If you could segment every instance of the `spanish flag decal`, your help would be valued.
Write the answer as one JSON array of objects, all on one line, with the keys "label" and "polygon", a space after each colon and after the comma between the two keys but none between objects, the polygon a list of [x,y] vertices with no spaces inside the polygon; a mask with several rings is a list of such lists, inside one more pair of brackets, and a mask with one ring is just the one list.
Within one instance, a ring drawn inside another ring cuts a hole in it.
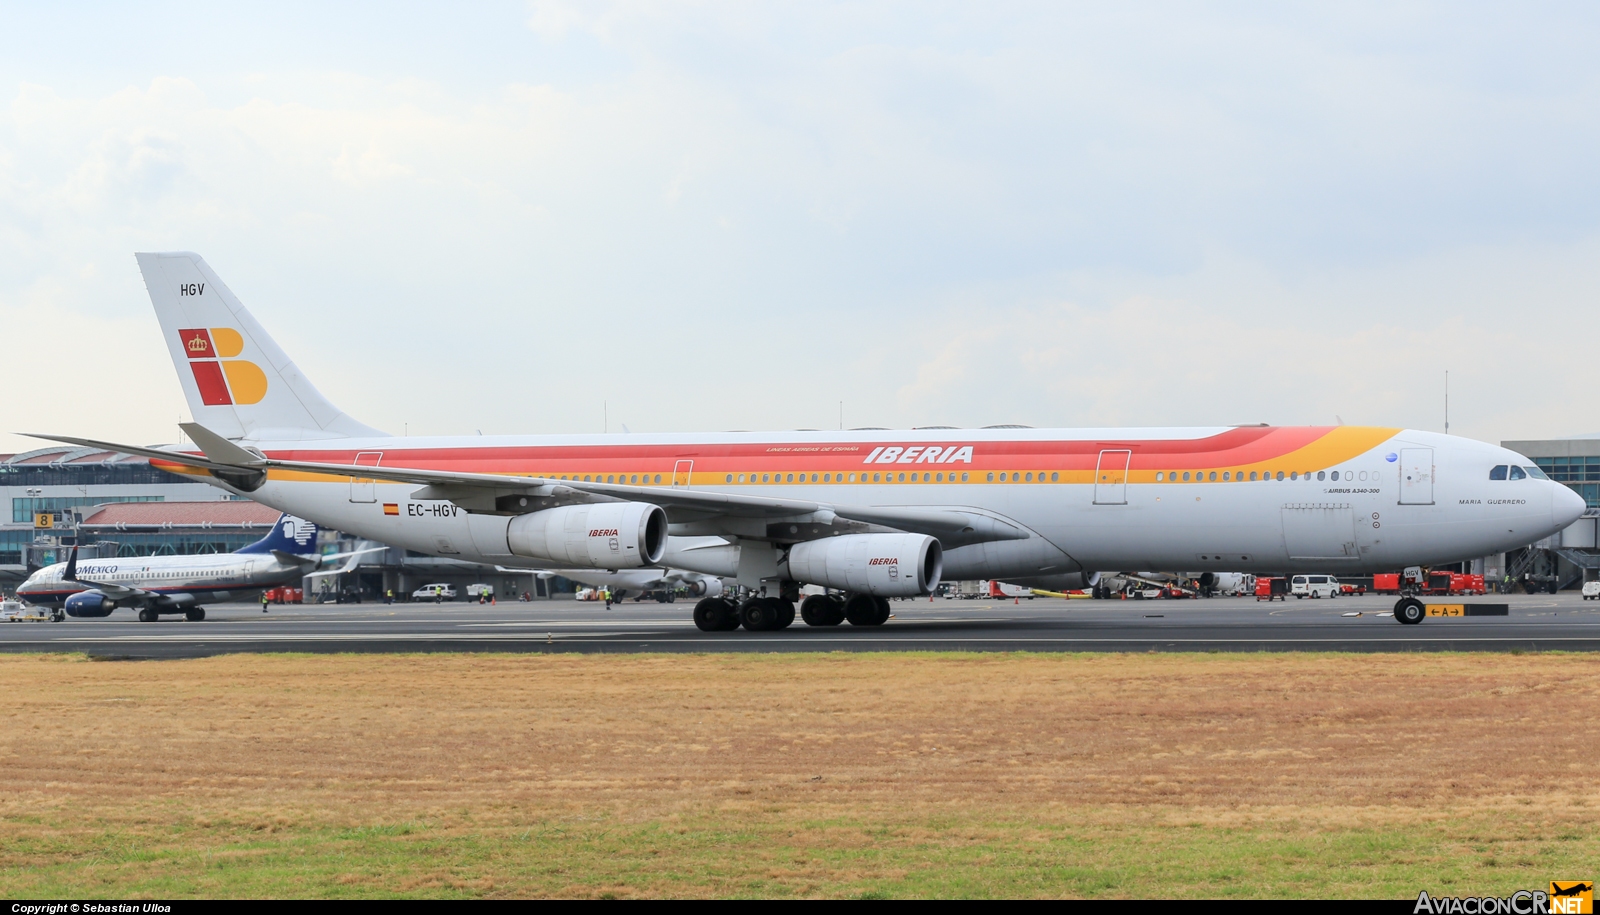
[{"label": "spanish flag decal", "polygon": [[258,365],[249,361],[229,358],[240,355],[244,346],[242,335],[233,328],[191,328],[178,331],[203,403],[207,405],[254,404],[263,400],[268,387],[267,377]]},{"label": "spanish flag decal", "polygon": [[397,503],[384,503],[383,508],[384,514],[388,516],[399,516],[399,511]]}]

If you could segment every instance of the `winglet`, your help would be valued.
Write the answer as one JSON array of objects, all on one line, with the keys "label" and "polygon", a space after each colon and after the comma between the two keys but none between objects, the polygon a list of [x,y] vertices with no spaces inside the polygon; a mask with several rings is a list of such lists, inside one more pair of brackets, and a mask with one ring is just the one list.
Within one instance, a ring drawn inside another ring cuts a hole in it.
[{"label": "winglet", "polygon": [[63,574],[63,581],[73,582],[77,580],[77,563],[78,547],[74,545],[69,556],[66,568]]},{"label": "winglet", "polygon": [[219,463],[240,466],[260,466],[265,464],[265,458],[240,446],[197,423],[179,423],[180,428],[187,434],[209,459]]}]

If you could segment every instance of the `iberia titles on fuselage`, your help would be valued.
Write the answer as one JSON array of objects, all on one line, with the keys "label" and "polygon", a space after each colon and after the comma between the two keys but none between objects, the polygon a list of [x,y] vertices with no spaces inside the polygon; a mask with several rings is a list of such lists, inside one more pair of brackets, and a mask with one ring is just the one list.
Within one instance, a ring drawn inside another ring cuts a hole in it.
[{"label": "iberia titles on fuselage", "polygon": [[1414,430],[1354,426],[861,431],[660,435],[392,437],[360,424],[325,400],[197,254],[140,254],[139,262],[196,422],[186,427],[195,447],[146,449],[81,439],[51,438],[147,455],[161,468],[190,475],[323,525],[417,551],[521,568],[674,568],[735,579],[757,590],[802,582],[878,596],[926,593],[939,579],[986,579],[1080,587],[1098,570],[1148,569],[1367,572],[1488,555],[1544,538],[1582,515],[1583,501],[1514,452],[1481,442]]}]

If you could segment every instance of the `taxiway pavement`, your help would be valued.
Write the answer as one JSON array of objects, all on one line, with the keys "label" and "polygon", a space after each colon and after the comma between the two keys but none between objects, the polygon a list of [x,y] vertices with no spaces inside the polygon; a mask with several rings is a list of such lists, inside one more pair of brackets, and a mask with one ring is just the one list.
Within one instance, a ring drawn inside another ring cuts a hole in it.
[{"label": "taxiway pavement", "polygon": [[690,621],[693,602],[598,604],[564,600],[482,606],[468,603],[274,606],[265,614],[254,604],[212,605],[204,622],[188,622],[177,616],[142,624],[126,609],[100,620],[0,624],[0,652],[84,652],[93,656],[137,658],[189,657],[242,652],[635,652],[945,650],[984,651],[1283,651],[1600,650],[1600,602],[1585,602],[1575,593],[1451,599],[1510,604],[1507,617],[1430,618],[1416,626],[1403,626],[1384,613],[1393,608],[1394,597],[1367,596],[1268,603],[1245,597],[1202,600],[1108,601],[1045,599],[1013,601],[913,600],[891,602],[895,616],[885,626],[811,628],[798,621],[786,631],[704,633]]}]

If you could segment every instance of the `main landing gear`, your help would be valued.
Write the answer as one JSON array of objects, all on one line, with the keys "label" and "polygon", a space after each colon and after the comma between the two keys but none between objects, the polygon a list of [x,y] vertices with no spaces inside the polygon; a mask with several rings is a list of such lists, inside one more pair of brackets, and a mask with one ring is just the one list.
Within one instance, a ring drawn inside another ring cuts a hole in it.
[{"label": "main landing gear", "polygon": [[854,626],[880,626],[890,617],[890,608],[887,599],[863,593],[855,593],[845,597],[830,595],[813,595],[806,598],[801,607],[801,617],[809,626],[836,626],[847,620]]},{"label": "main landing gear", "polygon": [[[774,631],[788,628],[797,617],[793,602],[780,598],[754,597],[737,604],[722,598],[706,598],[695,604],[694,617],[697,628],[707,632],[731,631],[742,627],[751,631]],[[809,626],[836,626],[848,620],[853,626],[878,626],[886,622],[891,614],[889,603],[884,598],[862,593],[853,593],[846,598],[830,595],[810,595],[801,604],[798,615]]]},{"label": "main landing gear", "polygon": [[[170,610],[165,612],[172,613],[181,612],[188,621],[194,622],[203,621],[206,616],[204,609],[199,607],[193,607],[180,611],[174,611]],[[162,612],[150,607],[144,607],[139,610],[137,617],[140,622],[158,622]]]},{"label": "main landing gear", "polygon": [[721,598],[707,598],[697,602],[693,616],[698,628],[706,632],[730,631],[743,627],[751,631],[776,631],[787,627],[795,620],[795,608],[793,602],[779,598],[754,597],[737,604],[732,601]]}]

